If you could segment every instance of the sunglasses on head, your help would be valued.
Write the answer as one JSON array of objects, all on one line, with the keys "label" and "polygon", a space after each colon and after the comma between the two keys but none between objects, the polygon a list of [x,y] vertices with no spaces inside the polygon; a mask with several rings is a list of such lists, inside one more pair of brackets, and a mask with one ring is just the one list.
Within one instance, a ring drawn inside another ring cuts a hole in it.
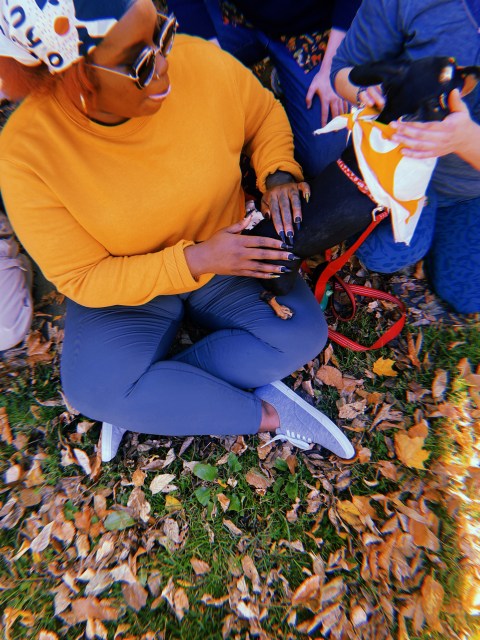
[{"label": "sunglasses on head", "polygon": [[170,52],[172,48],[177,27],[177,21],[174,14],[166,15],[159,13],[157,14],[158,28],[154,36],[154,46],[148,46],[144,47],[130,67],[130,71],[127,73],[93,63],[86,63],[90,66],[118,75],[129,78],[134,81],[138,89],[143,89],[149,85],[155,74],[156,58],[159,53],[166,58]]}]

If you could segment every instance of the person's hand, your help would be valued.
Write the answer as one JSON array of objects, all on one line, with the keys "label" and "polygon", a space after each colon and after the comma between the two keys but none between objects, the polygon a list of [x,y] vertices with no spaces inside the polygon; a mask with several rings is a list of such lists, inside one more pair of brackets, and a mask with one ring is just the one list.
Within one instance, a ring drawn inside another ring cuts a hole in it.
[{"label": "person's hand", "polygon": [[294,223],[299,230],[302,220],[301,197],[302,195],[308,203],[310,195],[310,188],[307,182],[296,183],[292,175],[283,171],[278,171],[267,177],[266,183],[267,189],[261,200],[261,211],[266,217],[270,217],[277,232],[282,241],[292,245],[294,232],[293,222]]},{"label": "person's hand", "polygon": [[257,236],[240,235],[250,222],[250,215],[241,221],[218,231],[208,240],[185,248],[185,256],[192,276],[196,278],[205,273],[214,273],[218,275],[225,275],[246,276],[265,279],[279,276],[286,268],[280,265],[274,265],[262,261],[269,260],[292,260],[297,259],[281,240]]},{"label": "person's hand", "polygon": [[395,121],[390,124],[397,131],[392,137],[393,141],[403,144],[402,154],[406,156],[421,159],[443,156],[452,153],[456,153],[468,145],[471,139],[473,123],[468,108],[461,98],[458,90],[454,90],[449,94],[448,105],[451,112],[443,121],[421,122]]},{"label": "person's hand", "polygon": [[371,85],[373,86],[359,88],[357,95],[357,103],[369,107],[376,107],[380,111],[382,111],[385,105],[385,98],[382,89],[380,85]]},{"label": "person's hand", "polygon": [[306,105],[309,110],[316,94],[320,100],[321,108],[321,127],[325,126],[328,121],[329,112],[332,118],[345,113],[349,112],[349,103],[335,93],[330,82],[329,69],[325,69],[323,64],[320,69],[314,77],[310,85],[306,95]]}]

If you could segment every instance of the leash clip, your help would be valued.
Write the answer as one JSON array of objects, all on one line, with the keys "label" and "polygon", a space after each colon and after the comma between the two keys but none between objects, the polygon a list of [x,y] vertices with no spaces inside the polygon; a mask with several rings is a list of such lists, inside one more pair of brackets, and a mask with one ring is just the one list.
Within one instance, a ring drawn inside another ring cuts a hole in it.
[{"label": "leash clip", "polygon": [[381,219],[382,219],[388,215],[389,210],[385,207],[379,205],[373,209],[371,213],[373,223],[377,221],[377,215]]}]

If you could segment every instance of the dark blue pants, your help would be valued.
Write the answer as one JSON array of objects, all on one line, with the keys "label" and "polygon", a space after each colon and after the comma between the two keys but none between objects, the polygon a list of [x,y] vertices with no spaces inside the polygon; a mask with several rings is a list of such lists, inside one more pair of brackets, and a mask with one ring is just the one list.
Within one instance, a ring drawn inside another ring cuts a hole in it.
[{"label": "dark blue pants", "polygon": [[[74,407],[87,416],[139,432],[162,435],[249,434],[258,432],[261,418],[261,403],[252,393],[245,391],[285,377],[314,357],[323,349],[327,338],[327,329],[321,308],[300,276],[292,292],[280,299],[295,311],[294,317],[287,321],[280,320],[266,303],[258,299],[262,288],[258,281],[248,278],[217,276],[199,290],[181,295],[160,296],[141,306],[117,306],[105,308],[87,308],[68,301],[62,361],[62,384],[67,397]],[[185,313],[193,322],[210,330],[211,334],[172,358],[166,359]]]},{"label": "dark blue pants", "polygon": [[437,198],[433,189],[428,191],[429,204],[423,210],[410,245],[394,242],[390,220],[385,220],[367,239],[357,251],[357,255],[368,269],[382,273],[392,273],[412,264],[425,257],[428,276],[431,284],[436,293],[456,311],[464,314],[480,312],[480,224],[480,198],[457,202],[441,201],[437,203]]},{"label": "dark blue pants", "polygon": [[[269,56],[277,71],[283,95],[282,101],[286,110],[294,136],[295,153],[297,161],[301,164],[307,176],[314,176],[321,172],[329,163],[339,158],[346,144],[346,133],[342,131],[313,137],[313,131],[321,127],[321,105],[318,97],[314,98],[311,109],[306,109],[305,98],[309,87],[319,68],[315,68],[307,73],[299,66],[286,46],[280,41],[271,39],[260,30],[223,24],[219,0],[204,0],[203,7],[208,13],[201,19],[202,2],[191,1],[189,5],[195,5],[195,12],[190,20],[186,14],[180,22],[180,30],[191,35],[202,35],[209,31],[207,24],[212,25],[221,47],[236,57],[246,65],[250,65]],[[174,1],[168,4],[173,11],[184,11],[185,0]]]}]

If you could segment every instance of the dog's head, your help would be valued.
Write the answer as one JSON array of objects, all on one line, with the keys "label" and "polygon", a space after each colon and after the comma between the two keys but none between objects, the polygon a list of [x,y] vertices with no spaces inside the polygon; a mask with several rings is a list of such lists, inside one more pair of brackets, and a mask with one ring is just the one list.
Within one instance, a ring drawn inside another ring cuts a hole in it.
[{"label": "dog's head", "polygon": [[448,115],[448,96],[453,89],[460,89],[462,97],[474,89],[480,77],[480,66],[458,67],[452,57],[432,56],[412,61],[381,61],[359,65],[353,68],[349,75],[350,81],[357,86],[368,86],[382,84],[386,102],[385,106],[378,118],[380,122],[387,123],[402,117],[406,119],[424,121],[441,120]]}]

